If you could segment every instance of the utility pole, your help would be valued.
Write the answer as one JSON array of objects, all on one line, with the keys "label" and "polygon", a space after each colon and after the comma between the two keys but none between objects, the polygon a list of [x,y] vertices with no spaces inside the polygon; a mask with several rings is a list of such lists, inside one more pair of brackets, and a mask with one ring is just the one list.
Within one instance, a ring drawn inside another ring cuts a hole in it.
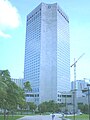
[{"label": "utility pole", "polygon": [[88,89],[87,87],[85,90],[85,88],[81,91],[84,92],[88,92],[88,110],[89,120],[90,120],[90,87],[89,89],[90,85],[90,84],[87,84]]},{"label": "utility pole", "polygon": [[74,63],[69,67],[73,67],[74,65],[74,79],[73,92],[73,107],[74,119],[75,120],[75,115],[76,109],[74,108],[78,108],[77,107],[76,94],[76,63],[80,60],[78,59],[82,58],[85,53],[83,53],[76,61],[74,58]]}]

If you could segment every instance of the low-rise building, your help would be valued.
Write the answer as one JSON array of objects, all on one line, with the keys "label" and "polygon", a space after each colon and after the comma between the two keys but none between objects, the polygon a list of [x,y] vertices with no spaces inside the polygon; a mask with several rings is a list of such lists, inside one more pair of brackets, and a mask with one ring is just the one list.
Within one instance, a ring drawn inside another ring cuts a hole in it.
[{"label": "low-rise building", "polygon": [[16,83],[19,87],[23,88],[23,78],[15,79],[17,78],[11,78],[12,81]]}]

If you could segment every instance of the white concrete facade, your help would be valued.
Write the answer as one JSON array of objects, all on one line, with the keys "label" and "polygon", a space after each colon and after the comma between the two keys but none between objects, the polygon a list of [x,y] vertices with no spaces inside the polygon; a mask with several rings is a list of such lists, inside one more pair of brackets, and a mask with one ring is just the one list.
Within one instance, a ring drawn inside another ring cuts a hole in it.
[{"label": "white concrete facade", "polygon": [[17,79],[15,78],[11,78],[11,80],[17,84],[17,86],[21,87],[22,89],[23,87],[23,80],[25,79],[21,78]]}]

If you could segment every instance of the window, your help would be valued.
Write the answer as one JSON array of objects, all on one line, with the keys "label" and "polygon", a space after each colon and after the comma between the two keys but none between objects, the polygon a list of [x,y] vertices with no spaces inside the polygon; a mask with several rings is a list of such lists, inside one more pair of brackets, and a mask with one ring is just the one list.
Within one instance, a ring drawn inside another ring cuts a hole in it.
[{"label": "window", "polygon": [[52,6],[48,5],[48,9],[52,8],[50,7]]}]

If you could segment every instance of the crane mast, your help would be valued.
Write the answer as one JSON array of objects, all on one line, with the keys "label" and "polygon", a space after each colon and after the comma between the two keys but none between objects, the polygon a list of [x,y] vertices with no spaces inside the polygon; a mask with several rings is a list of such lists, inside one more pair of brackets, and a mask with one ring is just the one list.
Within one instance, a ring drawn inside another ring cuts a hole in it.
[{"label": "crane mast", "polygon": [[69,67],[73,67],[74,65],[74,88],[73,88],[75,91],[76,87],[76,64],[80,59],[81,58],[83,57],[85,53],[83,53],[76,61],[74,57],[74,63]]},{"label": "crane mast", "polygon": [[80,59],[81,58],[82,58],[85,53],[83,53],[76,61],[74,57],[74,63],[69,67],[73,67],[74,65],[74,78],[73,91],[73,107],[74,119],[75,120],[75,113],[77,110],[77,106],[76,93],[76,64]]}]

